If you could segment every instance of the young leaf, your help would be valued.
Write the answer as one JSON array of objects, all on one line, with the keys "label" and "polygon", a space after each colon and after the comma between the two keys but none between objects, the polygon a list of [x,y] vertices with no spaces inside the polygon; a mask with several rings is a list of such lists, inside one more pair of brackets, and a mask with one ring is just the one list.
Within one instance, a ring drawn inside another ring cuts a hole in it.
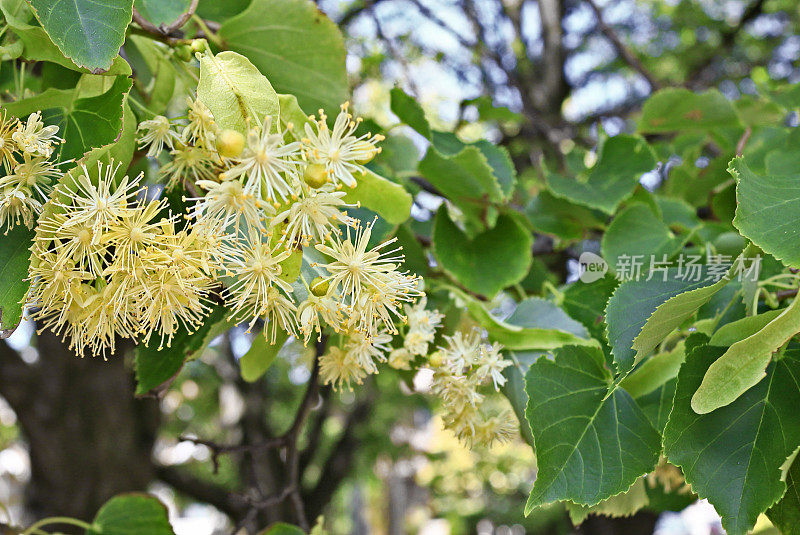
[{"label": "young leaf", "polygon": [[[756,174],[748,165],[744,158],[738,157],[730,162],[729,171],[736,180],[736,194],[737,202],[736,213],[733,224],[741,233],[764,251],[771,254],[788,266],[793,267],[800,267],[800,175],[783,175],[767,176]],[[776,213],[781,216],[776,219]]]},{"label": "young leaf", "polygon": [[714,128],[741,126],[738,116],[730,100],[716,90],[710,90],[704,93],[695,93],[689,90],[681,88],[668,88],[659,91],[651,96],[644,104],[641,119],[639,123],[639,132],[646,133],[656,133],[683,130],[706,130]]},{"label": "young leaf", "polygon": [[344,40],[337,26],[329,19],[309,0],[254,0],[246,10],[223,23],[218,34],[227,44],[229,49],[246,55],[261,72],[265,74],[278,92],[295,94],[302,109],[315,113],[322,107],[331,115],[338,113],[338,106],[348,99],[349,90],[346,73]]},{"label": "young leaf", "polygon": [[[650,350],[685,319],[693,313],[706,299],[706,293],[710,293],[709,298],[718,288],[692,294],[666,305],[663,312],[656,313],[658,308],[680,294],[706,288],[718,284],[711,280],[706,280],[705,272],[700,272],[698,277],[682,275],[677,268],[670,268],[665,274],[656,273],[649,282],[644,278],[623,282],[616,290],[608,302],[606,313],[607,334],[617,371],[622,374],[629,372],[637,362],[646,356],[648,346]],[[646,331],[642,330],[649,321],[654,321]],[[637,350],[633,348],[635,339],[637,343]],[[670,310],[675,312],[676,316],[672,317]]]},{"label": "young leaf", "polygon": [[602,515],[610,517],[626,517],[631,516],[648,505],[649,499],[646,490],[644,478],[639,478],[629,490],[606,499],[595,505],[590,507],[583,505],[579,505],[567,502],[566,507],[573,525],[578,526],[591,514]]},{"label": "young leaf", "polygon": [[758,332],[779,315],[784,312],[782,308],[777,310],[772,310],[753,316],[748,316],[724,325],[714,332],[709,342],[709,345],[716,346],[730,346]]},{"label": "young leaf", "polygon": [[402,89],[396,87],[390,90],[390,103],[391,111],[404,123],[426,138],[431,139],[432,136],[430,126],[420,105],[411,97],[405,93]]},{"label": "young leaf", "polygon": [[547,179],[548,187],[553,194],[579,204],[600,210],[610,215],[614,213],[621,202],[630,196],[636,187],[640,176],[654,168],[656,163],[653,151],[643,138],[625,134],[621,134],[606,140],[602,147],[598,160],[594,167],[588,169],[576,178],[566,177],[548,172]]},{"label": "young leaf", "polygon": [[138,534],[159,535],[175,535],[169,522],[167,509],[158,499],[153,496],[141,493],[127,493],[115,496],[105,503],[97,513],[92,524],[92,528],[86,531],[87,535],[131,535]]},{"label": "young leaf", "polygon": [[125,40],[125,31],[132,19],[133,0],[107,0],[103,3],[90,0],[72,0],[68,2],[45,0],[28,0],[35,14],[50,37],[62,52],[79,66],[87,68],[96,73],[107,71],[111,66]]},{"label": "young leaf", "polygon": [[395,225],[403,223],[409,218],[413,199],[409,193],[401,186],[382,177],[368,169],[361,175],[357,176],[357,184],[355,188],[346,189],[345,201],[351,203],[360,202],[362,206],[377,213],[387,221]]},{"label": "young leaf", "polygon": [[526,377],[526,390],[530,399],[526,412],[536,445],[538,473],[525,509],[526,515],[539,506],[562,500],[569,500],[577,504],[592,506],[619,493],[628,491],[635,481],[655,466],[660,452],[660,437],[630,395],[620,388],[608,391],[613,379],[598,348],[566,346],[554,351],[554,360],[539,358],[530,368]]},{"label": "young leaf", "polygon": [[273,126],[279,114],[279,103],[277,94],[269,82],[250,61],[247,57],[231,51],[225,51],[215,55],[207,54],[202,57],[200,64],[200,79],[197,89],[197,96],[213,113],[217,126],[224,129],[233,129],[245,133],[256,123],[261,124],[267,115],[273,116]]},{"label": "young leaf", "polygon": [[278,329],[275,344],[269,344],[265,336],[260,334],[256,335],[249,350],[245,353],[239,361],[241,377],[248,382],[253,382],[259,379],[269,368],[275,360],[280,350],[288,338],[288,334],[281,329]]},{"label": "young leaf", "polygon": [[800,299],[796,298],[778,316],[757,332],[735,343],[716,361],[708,369],[698,389],[693,396],[691,404],[694,411],[700,414],[708,413],[731,403],[746,391],[761,381],[774,352],[784,345],[790,338],[800,331]]},{"label": "young leaf", "polygon": [[757,517],[784,495],[787,486],[781,478],[781,468],[800,444],[800,423],[796,415],[800,400],[798,381],[800,374],[800,354],[789,350],[784,358],[769,365],[766,377],[731,404],[707,414],[698,414],[691,408],[691,399],[710,366],[725,350],[703,344],[708,338],[696,334],[695,342],[687,341],[688,355],[679,373],[674,406],[664,433],[664,451],[669,461],[682,468],[687,482],[701,498],[707,498],[722,518],[723,528],[732,535],[744,535],[755,524]]},{"label": "young leaf", "polygon": [[493,296],[502,289],[519,282],[524,278],[530,268],[533,240],[529,232],[511,216],[505,215],[500,216],[495,227],[480,234],[471,239],[460,230],[450,219],[443,205],[436,214],[433,233],[433,251],[442,268],[468,289],[482,295]]},{"label": "young leaf", "polygon": [[33,245],[34,232],[23,225],[19,225],[6,234],[0,236],[0,339],[6,338],[12,334],[21,320],[23,308],[22,301],[25,297],[30,285],[27,280],[30,254],[29,248]]}]

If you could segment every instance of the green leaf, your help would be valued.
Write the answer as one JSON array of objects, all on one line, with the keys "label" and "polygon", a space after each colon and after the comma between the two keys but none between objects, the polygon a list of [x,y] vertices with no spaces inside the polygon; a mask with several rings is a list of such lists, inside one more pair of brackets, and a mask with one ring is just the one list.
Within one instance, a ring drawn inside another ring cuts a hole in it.
[{"label": "green leaf", "polygon": [[[526,325],[515,325],[498,319],[487,310],[483,303],[454,287],[446,286],[447,290],[466,308],[472,318],[488,331],[489,340],[499,342],[508,350],[548,350],[567,345],[582,345],[597,346],[596,340],[582,338],[573,334],[581,327],[567,317],[562,317],[560,312],[554,312],[552,304],[544,305],[547,301],[540,300],[532,301],[521,310],[514,320]],[[536,317],[539,312],[543,312],[542,317],[557,320],[554,326],[547,326]],[[573,332],[565,330],[558,329],[569,329]]]},{"label": "green leaf", "polygon": [[12,115],[22,118],[35,111],[43,110],[42,116],[45,123],[59,126],[59,136],[66,140],[57,149],[58,158],[62,160],[79,159],[88,151],[111,143],[117,139],[123,126],[123,104],[133,81],[125,76],[103,78],[110,86],[104,93],[94,96],[82,97],[81,85],[72,90],[49,89],[39,95],[4,105],[5,109]]},{"label": "green leaf", "polygon": [[781,500],[767,510],[766,514],[773,525],[779,529],[781,534],[786,535],[796,535],[800,534],[800,462],[792,462],[788,470],[784,472],[786,487],[786,491]]},{"label": "green leaf", "polygon": [[[793,350],[780,360],[769,365],[766,377],[731,404],[707,414],[697,414],[692,410],[691,400],[708,368],[725,350],[692,342],[689,338],[687,358],[679,374],[674,406],[664,433],[664,451],[669,461],[682,468],[686,480],[701,498],[707,498],[722,518],[722,526],[731,535],[743,535],[754,526],[758,516],[785,494],[786,486],[780,469],[800,444],[800,423],[797,418],[797,408],[800,404],[798,381],[800,377],[800,357]],[[694,335],[701,342],[708,339],[700,335]]]},{"label": "green leaf", "polygon": [[284,94],[278,94],[281,121],[284,127],[288,128],[288,125],[291,124],[294,132],[303,132],[305,123],[310,123],[308,116],[299,105],[297,99],[294,95]]},{"label": "green leaf", "polygon": [[33,245],[34,231],[24,226],[17,226],[5,235],[0,235],[0,339],[10,336],[16,328],[22,317],[23,306],[21,303],[25,297],[30,285],[27,281],[30,253],[29,248]]},{"label": "green leaf", "polygon": [[519,282],[526,276],[531,264],[531,250],[533,240],[530,234],[512,215],[500,215],[494,228],[483,232],[471,239],[451,221],[443,204],[436,214],[433,233],[433,252],[443,269],[468,289],[482,295],[493,296],[502,289]]},{"label": "green leaf", "polygon": [[304,535],[305,533],[303,530],[296,526],[285,523],[279,522],[273,524],[266,529],[258,533],[258,535]]},{"label": "green leaf", "polygon": [[188,358],[198,353],[209,341],[207,335],[215,324],[224,321],[227,313],[225,308],[221,306],[215,306],[197,330],[190,332],[183,327],[175,334],[169,347],[158,348],[159,340],[154,337],[150,342],[149,347],[140,344],[135,351],[134,367],[137,383],[136,392],[137,396],[157,393],[167,387],[180,371]]},{"label": "green leaf", "polygon": [[569,500],[577,504],[592,506],[619,493],[628,491],[635,481],[655,466],[660,452],[660,437],[630,395],[620,388],[608,389],[613,381],[600,349],[567,345],[554,351],[554,360],[539,358],[530,368],[526,377],[529,400],[526,415],[535,439],[538,473],[525,509],[526,515],[539,506],[562,500]]},{"label": "green leaf", "polygon": [[218,33],[231,50],[247,55],[279,92],[295,94],[302,108],[314,112],[323,107],[331,116],[339,112],[339,105],[348,100],[349,90],[345,66],[345,50],[343,37],[337,26],[329,19],[309,0],[254,0],[246,10],[223,23]]},{"label": "green leaf", "polygon": [[615,212],[619,204],[633,193],[641,175],[653,169],[657,163],[652,150],[642,137],[621,134],[606,140],[601,149],[597,163],[593,167],[586,170],[576,178],[566,177],[552,173],[547,173],[547,183],[550,190],[555,195],[585,206],[598,209],[610,215]]},{"label": "green leaf", "polygon": [[345,201],[351,203],[360,202],[362,206],[375,212],[392,224],[401,224],[409,218],[413,199],[409,193],[400,185],[384,178],[367,169],[365,173],[357,177],[357,184],[354,188],[346,190]]},{"label": "green leaf", "polygon": [[783,309],[781,313],[760,330],[730,346],[721,357],[710,366],[700,386],[692,398],[691,404],[694,411],[700,414],[708,413],[731,403],[750,388],[759,383],[766,374],[766,369],[772,358],[772,354],[784,345],[793,336],[800,331],[800,299],[795,298],[789,306]]},{"label": "green leaf", "polygon": [[713,89],[702,93],[695,93],[689,90],[681,88],[668,88],[659,91],[651,96],[645,103],[642,110],[642,116],[639,123],[639,132],[646,133],[656,133],[683,130],[706,130],[725,127],[737,127],[742,126],[740,122],[733,104],[718,91]]},{"label": "green leaf", "polygon": [[649,499],[646,490],[644,478],[639,478],[628,491],[613,496],[593,506],[589,507],[583,505],[579,505],[567,502],[566,507],[570,517],[571,522],[576,526],[582,523],[590,514],[601,515],[609,517],[626,517],[631,516],[648,505]]},{"label": "green leaf", "polygon": [[259,379],[269,368],[275,360],[280,350],[288,338],[288,334],[281,329],[278,329],[275,344],[268,344],[266,337],[262,335],[256,335],[249,350],[245,353],[239,361],[241,377],[248,382],[253,382]]},{"label": "green leaf", "polygon": [[136,52],[141,56],[141,67],[137,69],[137,76],[138,80],[137,89],[143,89],[142,98],[149,111],[154,115],[164,114],[175,91],[177,72],[168,55],[168,49],[151,39],[137,35],[131,35],[128,39],[129,45],[126,49],[129,59],[133,62]]},{"label": "green leaf", "polygon": [[681,242],[653,212],[647,205],[640,203],[634,203],[623,210],[613,219],[602,239],[601,245],[602,255],[612,269],[616,269],[618,260],[625,258],[629,266],[632,258],[636,257],[648,264],[651,258],[660,262],[665,257],[669,258],[680,248]]},{"label": "green leaf", "polygon": [[[729,170],[736,180],[737,207],[733,224],[742,234],[766,252],[771,254],[788,266],[793,267],[800,267],[800,175],[785,175],[765,176],[754,173],[749,167],[744,158],[738,157],[730,162]],[[781,216],[776,219],[776,213]]]},{"label": "green leaf", "polygon": [[486,201],[504,202],[504,194],[499,181],[483,152],[477,146],[465,146],[453,155],[443,155],[437,147],[431,146],[418,166],[419,172],[437,189],[462,211],[466,219],[467,229],[472,234],[476,234],[481,228],[494,226],[497,219],[497,210]]},{"label": "green leaf", "polygon": [[574,241],[582,239],[588,230],[594,228],[602,228],[603,224],[592,210],[585,207],[554,196],[548,190],[543,190],[527,204],[524,212],[536,232],[549,234],[567,241]]},{"label": "green leaf", "polygon": [[660,196],[656,196],[655,200],[662,214],[662,219],[670,228],[677,227],[684,230],[691,230],[699,225],[700,221],[696,214],[696,210],[689,204],[679,199],[674,199]]},{"label": "green leaf", "polygon": [[620,386],[636,399],[647,395],[655,391],[670,380],[676,377],[681,366],[685,359],[685,349],[682,341],[670,350],[657,354],[644,362],[620,382]]},{"label": "green leaf", "polygon": [[28,0],[36,16],[45,30],[64,55],[71,59],[79,66],[87,68],[93,72],[103,72],[111,68],[112,63],[125,39],[125,31],[132,19],[132,0],[107,0],[101,3],[91,0],[54,1],[48,0]]},{"label": "green leaf", "polygon": [[175,535],[169,522],[167,508],[155,497],[147,494],[133,493],[127,493],[115,496],[106,502],[97,513],[92,524],[92,528],[86,531],[87,535],[156,535]]},{"label": "green leaf", "polygon": [[713,284],[685,291],[668,299],[657,307],[633,342],[632,349],[636,351],[635,362],[639,362],[645,357],[675,329],[688,319],[703,305],[707,302],[731,280],[724,277]]},{"label": "green leaf", "polygon": [[405,93],[402,89],[396,87],[391,89],[390,94],[390,107],[392,112],[404,123],[426,138],[431,139],[432,137],[430,126],[420,105],[410,96]]},{"label": "green leaf", "polygon": [[168,25],[175,21],[184,13],[188,10],[191,0],[134,0],[134,5],[141,16],[156,26],[164,25]]},{"label": "green leaf", "polygon": [[197,96],[213,113],[216,124],[222,129],[233,129],[245,133],[255,123],[261,124],[268,114],[277,120],[279,112],[279,102],[277,94],[268,80],[250,61],[247,57],[232,51],[224,51],[215,56],[209,53],[203,56],[200,62],[200,78],[197,89]]},{"label": "green leaf", "polygon": [[608,275],[591,283],[575,282],[563,290],[563,298],[560,304],[568,314],[585,325],[593,337],[601,341],[605,340],[605,325],[603,321],[606,307],[609,299],[620,282]]},{"label": "green leaf", "polygon": [[[519,303],[513,314],[506,320],[508,324],[530,329],[554,330],[573,334],[579,338],[588,339],[589,334],[584,326],[570,317],[554,303],[540,298],[529,298]],[[525,376],[529,367],[543,353],[528,351],[509,351],[508,356],[514,365],[505,369],[503,373],[507,380],[501,389],[503,393],[509,400],[520,423],[520,431],[527,442],[533,446],[533,438],[525,418],[525,409],[529,400],[525,391]]]},{"label": "green leaf", "polygon": [[[83,67],[80,67],[62,53],[47,34],[43,28],[38,25],[30,24],[33,18],[33,14],[25,0],[0,0],[0,9],[3,13],[5,20],[13,31],[20,39],[19,43],[23,45],[22,58],[31,61],[46,61],[56,63],[70,69],[86,73],[93,72]],[[131,74],[131,69],[127,62],[120,57],[116,55],[110,69],[102,74],[113,75],[123,75],[127,76]]]},{"label": "green leaf", "polygon": [[[606,313],[607,334],[617,371],[622,374],[629,372],[649,351],[719,289],[706,288],[718,284],[706,279],[705,272],[700,273],[699,280],[694,280],[694,276],[683,277],[677,268],[670,268],[665,274],[655,273],[650,282],[644,277],[638,280],[625,281],[618,287],[608,302]],[[689,294],[674,301],[656,314],[658,308],[677,296],[700,289],[704,291]],[[647,323],[651,324],[645,332],[643,329]],[[676,317],[671,317],[672,311],[676,313]],[[638,341],[634,350],[634,340]]]},{"label": "green leaf", "polygon": [[758,332],[779,315],[784,312],[782,308],[777,310],[772,310],[753,316],[748,316],[726,324],[722,326],[713,333],[708,345],[719,346],[729,346]]}]

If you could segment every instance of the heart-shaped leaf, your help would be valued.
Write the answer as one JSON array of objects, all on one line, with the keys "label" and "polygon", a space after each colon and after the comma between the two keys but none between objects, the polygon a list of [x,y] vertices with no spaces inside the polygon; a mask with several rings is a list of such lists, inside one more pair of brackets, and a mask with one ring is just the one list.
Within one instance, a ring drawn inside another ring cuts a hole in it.
[{"label": "heart-shaped leaf", "polygon": [[492,296],[504,288],[519,282],[524,278],[530,267],[532,258],[531,249],[533,242],[532,235],[511,215],[500,215],[494,228],[483,232],[471,239],[450,220],[446,209],[443,205],[437,213],[434,224],[433,237],[433,251],[442,268],[469,290],[487,296]]}]

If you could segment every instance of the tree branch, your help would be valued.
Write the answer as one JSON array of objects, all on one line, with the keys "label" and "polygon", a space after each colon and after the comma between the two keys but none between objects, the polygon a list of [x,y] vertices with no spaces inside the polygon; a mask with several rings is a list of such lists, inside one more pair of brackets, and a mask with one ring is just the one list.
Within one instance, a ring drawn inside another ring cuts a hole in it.
[{"label": "tree branch", "polygon": [[596,17],[598,26],[603,34],[609,39],[620,57],[631,67],[646,79],[651,86],[651,90],[655,91],[661,88],[661,85],[643,64],[639,59],[622,41],[614,29],[605,22],[602,12],[597,5],[594,0],[586,0]]},{"label": "tree branch", "polygon": [[202,502],[212,505],[235,520],[245,514],[249,505],[239,496],[222,487],[196,477],[175,466],[158,466],[155,471],[158,479],[185,495]]}]

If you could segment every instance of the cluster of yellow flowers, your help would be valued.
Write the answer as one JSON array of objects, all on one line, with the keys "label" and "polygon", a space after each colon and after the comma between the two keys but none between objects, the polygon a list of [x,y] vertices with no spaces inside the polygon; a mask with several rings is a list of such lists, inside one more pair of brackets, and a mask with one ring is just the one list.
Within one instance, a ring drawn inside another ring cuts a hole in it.
[{"label": "cluster of yellow flowers", "polygon": [[444,412],[443,419],[446,428],[452,430],[459,439],[469,444],[475,443],[490,444],[494,441],[506,441],[516,432],[515,418],[508,410],[491,415],[484,405],[486,397],[480,391],[481,387],[491,383],[497,391],[507,381],[501,372],[512,363],[501,356],[502,346],[497,343],[490,344],[481,344],[479,331],[474,329],[469,333],[456,332],[452,337],[444,336],[447,344],[432,355],[429,362],[434,370],[433,390],[442,400]]},{"label": "cluster of yellow flowers", "polygon": [[41,112],[31,113],[25,123],[9,116],[4,109],[0,121],[0,162],[6,174],[0,180],[0,228],[6,233],[19,224],[32,228],[55,183],[59,180],[62,174],[57,165],[50,160],[54,150],[54,144],[64,141],[57,136],[58,127],[53,125],[45,126],[41,118]]},{"label": "cluster of yellow flowers", "polygon": [[72,185],[58,186],[51,209],[40,217],[32,252],[30,304],[39,308],[31,315],[42,325],[70,339],[70,348],[81,356],[88,348],[94,355],[114,351],[117,337],[141,338],[146,344],[154,332],[159,332],[161,343],[169,343],[181,324],[191,329],[199,325],[208,310],[207,295],[214,283],[213,256],[218,247],[216,240],[201,225],[179,230],[177,217],[166,216],[166,201],[144,201],[137,181],[124,178],[115,185],[115,175],[119,166],[98,164],[96,181],[84,164]]},{"label": "cluster of yellow flowers", "polygon": [[[78,354],[112,352],[120,336],[148,343],[155,334],[161,346],[169,345],[180,327],[192,331],[201,324],[215,300],[222,299],[231,311],[229,319],[263,327],[264,336],[274,344],[279,329],[308,343],[316,336],[320,340],[326,327],[338,334],[319,360],[321,380],[338,388],[361,382],[383,361],[398,369],[409,369],[416,358],[428,359],[434,371],[434,392],[443,399],[446,426],[465,442],[489,442],[507,437],[513,429],[509,415],[489,416],[480,406],[484,398],[478,388],[491,381],[497,389],[505,380],[501,372],[509,363],[500,357],[500,345],[480,345],[478,333],[445,337],[448,345],[428,356],[443,314],[429,308],[419,278],[401,270],[404,257],[392,238],[370,248],[374,222],[365,224],[347,215],[344,187],[355,187],[383,137],[356,133],[359,123],[344,104],[331,129],[322,110],[297,135],[293,126],[269,116],[245,133],[218,128],[210,110],[198,99],[188,99],[186,120],[171,120],[160,115],[139,124],[140,142],[148,157],[158,158],[167,150],[170,157],[159,170],[167,189],[181,184],[192,196],[183,200],[191,204],[186,214],[171,215],[165,200],[154,200],[138,179],[118,178],[118,166],[97,164],[96,174],[82,164],[55,191],[38,223],[32,258],[28,302],[41,326],[63,335]],[[23,163],[16,163],[14,152],[0,153],[6,167],[22,177],[13,185],[30,199],[34,191],[43,202],[51,192],[44,186],[61,175],[48,166],[49,172],[30,170],[37,165],[44,166],[57,131],[42,125],[39,114],[33,114],[25,127],[9,121],[0,130],[2,146],[21,150]],[[313,246],[320,260],[309,265],[319,276],[308,282],[297,268],[301,248]],[[40,214],[41,202],[30,210]],[[27,225],[33,216],[20,216]]]}]

